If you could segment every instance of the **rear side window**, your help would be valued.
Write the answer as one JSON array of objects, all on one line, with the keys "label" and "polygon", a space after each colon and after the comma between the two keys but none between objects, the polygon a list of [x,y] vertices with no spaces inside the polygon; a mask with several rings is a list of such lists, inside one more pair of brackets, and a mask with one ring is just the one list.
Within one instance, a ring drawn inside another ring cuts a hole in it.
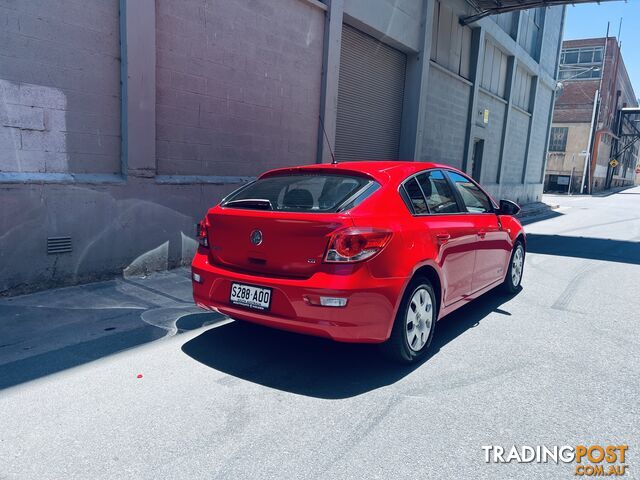
[{"label": "rear side window", "polygon": [[434,170],[429,172],[418,175],[417,178],[427,199],[427,205],[430,212],[435,214],[450,213],[456,213],[460,212],[455,196],[449,184],[442,171],[438,170]]},{"label": "rear side window", "polygon": [[365,187],[375,182],[360,177],[344,175],[300,174],[269,177],[260,179],[232,194],[223,201],[222,206],[229,208],[240,208],[303,212],[329,212],[336,211],[341,204]]},{"label": "rear side window", "polygon": [[454,172],[447,172],[454,184],[462,199],[467,211],[471,213],[483,213],[492,212],[492,207],[491,202],[486,194],[479,189],[471,180],[461,175]]},{"label": "rear side window", "polygon": [[404,185],[405,190],[406,194],[415,214],[423,214],[428,213],[428,209],[422,191],[415,178],[410,178]]}]

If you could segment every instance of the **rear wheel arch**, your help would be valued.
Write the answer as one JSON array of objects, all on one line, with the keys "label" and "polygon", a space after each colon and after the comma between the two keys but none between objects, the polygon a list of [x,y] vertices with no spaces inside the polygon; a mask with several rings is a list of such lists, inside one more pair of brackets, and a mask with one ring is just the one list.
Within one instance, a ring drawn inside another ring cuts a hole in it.
[{"label": "rear wheel arch", "polygon": [[389,335],[393,326],[395,318],[397,314],[407,289],[415,278],[422,277],[428,279],[432,286],[436,299],[436,312],[439,313],[442,303],[442,283],[440,275],[434,266],[428,264],[424,264],[415,270],[411,276],[407,278],[403,287],[398,296],[392,318],[388,330],[387,335]]},{"label": "rear wheel arch", "polygon": [[411,363],[417,361],[425,356],[433,337],[436,322],[438,318],[441,284],[438,272],[433,266],[423,265],[417,269],[409,279],[403,290],[399,305],[393,320],[387,341],[381,344],[381,349],[390,359],[403,363]]},{"label": "rear wheel arch", "polygon": [[526,238],[523,232],[520,232],[514,241],[514,245],[519,242],[522,243],[523,246],[526,252]]},{"label": "rear wheel arch", "polygon": [[442,300],[442,286],[440,276],[436,269],[430,265],[424,265],[417,269],[414,273],[412,277],[409,282],[410,283],[412,279],[421,276],[427,278],[430,282],[434,290],[435,295],[437,304],[436,307],[438,312],[440,311]]}]

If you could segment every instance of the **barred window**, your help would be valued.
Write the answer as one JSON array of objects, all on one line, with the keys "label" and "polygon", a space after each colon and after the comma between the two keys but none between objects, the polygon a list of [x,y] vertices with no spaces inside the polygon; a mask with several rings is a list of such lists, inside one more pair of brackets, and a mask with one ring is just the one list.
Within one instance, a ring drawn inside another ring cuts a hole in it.
[{"label": "barred window", "polygon": [[568,132],[568,127],[552,127],[551,132],[549,148],[549,151],[556,152],[562,152],[566,151],[566,147]]}]

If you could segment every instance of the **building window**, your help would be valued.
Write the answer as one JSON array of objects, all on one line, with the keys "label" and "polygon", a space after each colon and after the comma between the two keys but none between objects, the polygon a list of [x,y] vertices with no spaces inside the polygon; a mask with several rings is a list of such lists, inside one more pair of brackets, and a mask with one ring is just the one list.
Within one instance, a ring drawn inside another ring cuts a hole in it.
[{"label": "building window", "polygon": [[578,67],[574,66],[569,66],[561,65],[559,71],[559,80],[576,79],[596,79],[600,78],[601,74],[601,69],[596,70],[597,65],[592,67],[586,66],[582,66]]},{"label": "building window", "polygon": [[549,152],[565,152],[568,134],[568,127],[552,127],[551,132],[549,148]]},{"label": "building window", "polygon": [[460,25],[458,17],[454,13],[452,9],[438,1],[435,6],[434,17],[434,27],[432,30],[432,37],[431,60],[442,66],[452,72],[465,78],[470,79],[471,50],[471,39],[472,35],[470,27]]},{"label": "building window", "polygon": [[600,64],[602,61],[603,51],[603,47],[598,47],[566,48],[562,50],[560,65],[587,64]]},{"label": "building window", "polygon": [[601,77],[601,72],[603,53],[603,47],[598,46],[596,47],[566,48],[562,50],[560,59],[559,80],[576,79],[597,79]]},{"label": "building window", "polygon": [[518,107],[526,111],[531,111],[531,93],[533,80],[533,76],[528,73],[522,67],[517,67],[512,94],[512,102]]},{"label": "building window", "polygon": [[485,44],[483,65],[482,68],[482,76],[480,82],[481,87],[499,96],[504,98],[507,75],[508,56],[488,40]]}]

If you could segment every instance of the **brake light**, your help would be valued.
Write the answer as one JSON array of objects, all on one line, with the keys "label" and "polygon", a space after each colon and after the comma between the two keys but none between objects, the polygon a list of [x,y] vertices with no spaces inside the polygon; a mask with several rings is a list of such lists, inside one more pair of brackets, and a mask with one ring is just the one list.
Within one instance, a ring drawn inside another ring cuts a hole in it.
[{"label": "brake light", "polygon": [[196,226],[196,235],[199,245],[205,247],[209,248],[208,235],[205,220],[201,220]]},{"label": "brake light", "polygon": [[361,261],[372,257],[384,248],[388,243],[392,235],[391,231],[382,229],[353,227],[349,227],[335,233],[331,238],[327,252],[325,256],[325,262],[336,263]]}]

